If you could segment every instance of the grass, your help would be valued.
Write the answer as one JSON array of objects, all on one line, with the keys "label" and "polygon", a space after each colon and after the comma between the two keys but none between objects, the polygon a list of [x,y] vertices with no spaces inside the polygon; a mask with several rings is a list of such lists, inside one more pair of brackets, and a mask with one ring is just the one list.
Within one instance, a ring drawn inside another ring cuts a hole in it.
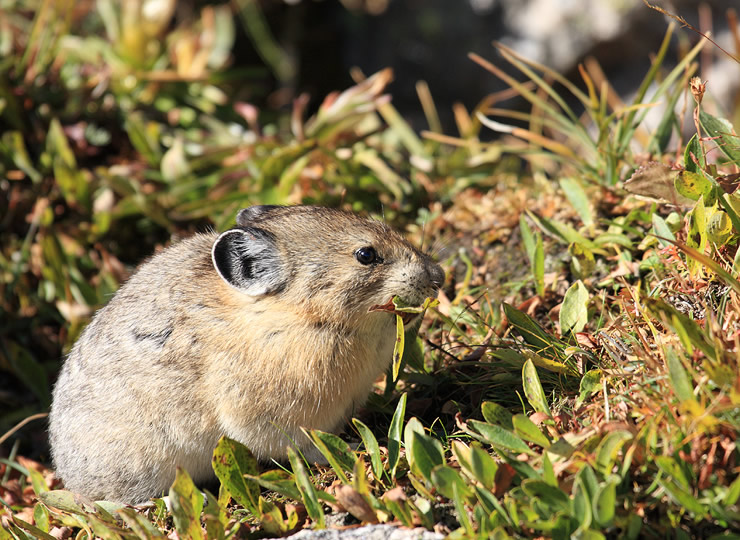
[{"label": "grass", "polygon": [[[159,538],[173,533],[190,538],[279,536],[300,528],[322,528],[340,513],[352,522],[421,526],[460,538],[659,538],[733,538],[740,526],[740,486],[736,442],[740,423],[738,282],[740,211],[734,190],[740,165],[740,141],[730,123],[708,109],[712,86],[692,79],[702,42],[686,52],[673,70],[664,68],[672,26],[633,103],[621,103],[592,63],[582,69],[583,84],[575,84],[499,45],[498,52],[530,82],[510,78],[489,59],[472,58],[532,104],[532,113],[513,113],[492,105],[497,96],[485,97],[475,111],[456,110],[460,135],[442,134],[437,127],[417,137],[383,93],[392,74],[357,75],[355,86],[328,97],[309,118],[300,99],[287,116],[243,102],[240,85],[258,88],[265,71],[236,69],[227,63],[235,29],[228,7],[210,7],[174,24],[131,25],[130,15],[105,1],[67,18],[65,6],[43,1],[38,5],[13,4],[8,19],[11,32],[0,68],[0,188],[5,192],[0,250],[0,366],[4,384],[0,433],[5,433],[0,470],[0,539],[50,538],[66,527],[78,538]],[[399,378],[387,377],[346,430],[347,437],[310,432],[329,465],[312,466],[293,453],[282,467],[260,467],[240,443],[223,438],[215,450],[218,493],[201,493],[181,470],[170,491],[171,510],[159,498],[143,509],[81,500],[62,489],[45,462],[43,419],[59,361],[92,315],[144,257],[171,240],[207,227],[228,228],[238,208],[257,203],[314,203],[380,214],[405,231],[417,245],[432,246],[448,275],[437,305],[429,309],[418,338],[407,334]],[[669,104],[656,131],[644,127],[644,113],[658,101]],[[676,113],[694,108],[694,136],[685,142]],[[286,71],[269,36],[261,44],[272,69]],[[431,127],[436,127],[434,102],[420,84],[420,97]],[[496,142],[482,142],[482,130],[491,128],[505,134]],[[238,10],[255,10],[257,3],[239,2]]]}]

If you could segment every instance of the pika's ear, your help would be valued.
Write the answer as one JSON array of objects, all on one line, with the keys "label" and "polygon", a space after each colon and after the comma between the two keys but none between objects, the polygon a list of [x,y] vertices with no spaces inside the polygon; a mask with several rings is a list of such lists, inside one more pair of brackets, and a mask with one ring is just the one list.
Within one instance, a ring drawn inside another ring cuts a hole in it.
[{"label": "pika's ear", "polygon": [[278,292],[285,286],[285,278],[278,250],[273,235],[261,229],[244,227],[227,231],[221,234],[214,243],[212,250],[212,260],[215,268],[219,275],[230,285],[250,296],[258,296]]},{"label": "pika's ear", "polygon": [[255,218],[268,213],[276,209],[283,208],[282,206],[274,205],[257,205],[242,209],[241,208],[236,217],[236,222],[239,227],[248,227]]}]

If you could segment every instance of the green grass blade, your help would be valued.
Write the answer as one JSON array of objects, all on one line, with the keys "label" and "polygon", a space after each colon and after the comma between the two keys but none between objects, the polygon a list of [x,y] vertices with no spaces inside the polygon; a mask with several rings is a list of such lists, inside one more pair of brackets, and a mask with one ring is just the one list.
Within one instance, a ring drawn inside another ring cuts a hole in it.
[{"label": "green grass blade", "polygon": [[400,458],[401,436],[402,428],[405,412],[407,397],[405,392],[401,397],[395,411],[389,428],[388,437],[388,465],[391,478],[395,478],[396,469]]}]

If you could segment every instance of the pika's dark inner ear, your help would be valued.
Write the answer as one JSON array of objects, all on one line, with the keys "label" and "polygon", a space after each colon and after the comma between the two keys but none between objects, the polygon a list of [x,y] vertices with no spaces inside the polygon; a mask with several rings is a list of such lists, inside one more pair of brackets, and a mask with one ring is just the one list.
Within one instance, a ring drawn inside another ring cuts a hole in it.
[{"label": "pika's dark inner ear", "polygon": [[212,249],[212,260],[215,268],[222,279],[242,292],[251,296],[258,296],[277,292],[285,286],[284,272],[282,268],[280,257],[272,234],[260,229],[246,227],[227,231],[220,235],[215,242]]},{"label": "pika's dark inner ear", "polygon": [[252,221],[256,218],[264,215],[276,209],[283,208],[282,206],[274,205],[256,205],[240,210],[236,217],[236,222],[239,227],[249,227]]}]

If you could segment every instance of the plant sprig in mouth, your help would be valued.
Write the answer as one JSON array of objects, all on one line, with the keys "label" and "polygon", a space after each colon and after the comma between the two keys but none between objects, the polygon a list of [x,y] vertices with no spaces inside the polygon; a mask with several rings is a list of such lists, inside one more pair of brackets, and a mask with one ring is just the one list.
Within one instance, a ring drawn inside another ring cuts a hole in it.
[{"label": "plant sprig in mouth", "polygon": [[393,381],[397,381],[402,361],[405,342],[405,333],[412,328],[412,323],[416,321],[424,312],[427,308],[436,306],[440,302],[436,299],[430,298],[426,298],[420,306],[407,306],[398,296],[394,296],[386,304],[373,306],[367,311],[379,311],[393,313],[396,317],[396,341],[394,347],[392,369]]},{"label": "plant sprig in mouth", "polygon": [[406,328],[417,319],[419,315],[423,314],[426,309],[438,305],[439,301],[432,298],[426,298],[422,304],[417,306],[409,305],[402,300],[397,296],[393,296],[387,303],[370,307],[368,311],[373,312],[381,311],[394,314],[401,319],[403,324]]}]

